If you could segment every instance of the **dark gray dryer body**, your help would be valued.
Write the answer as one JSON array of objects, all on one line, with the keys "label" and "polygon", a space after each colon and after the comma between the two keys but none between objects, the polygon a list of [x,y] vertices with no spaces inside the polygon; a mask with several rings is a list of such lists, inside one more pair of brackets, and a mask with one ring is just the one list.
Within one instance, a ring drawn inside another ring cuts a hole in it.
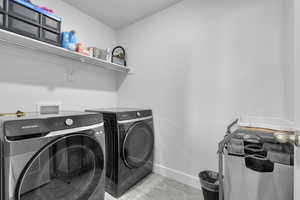
[{"label": "dark gray dryer body", "polygon": [[106,142],[107,162],[107,168],[106,191],[115,197],[119,197],[140,181],[146,176],[152,173],[153,168],[154,146],[154,129],[152,111],[144,109],[118,108],[114,108],[110,109],[103,109],[87,110],[93,112],[98,112],[103,114],[105,125]]},{"label": "dark gray dryer body", "polygon": [[81,199],[92,200],[104,200],[105,172],[105,139],[102,115],[92,113],[85,113],[70,112],[57,115],[41,115],[34,113],[27,114],[25,117],[1,117],[1,130],[0,134],[1,140],[1,200],[35,200],[39,199],[48,200],[77,200]]}]

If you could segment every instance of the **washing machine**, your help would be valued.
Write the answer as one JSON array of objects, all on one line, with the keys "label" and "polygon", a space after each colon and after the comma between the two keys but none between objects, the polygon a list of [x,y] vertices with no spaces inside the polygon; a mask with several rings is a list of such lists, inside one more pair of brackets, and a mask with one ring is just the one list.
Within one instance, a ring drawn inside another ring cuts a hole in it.
[{"label": "washing machine", "polygon": [[133,186],[143,179],[143,178],[152,173],[153,168],[154,144],[154,132],[152,111],[150,110],[123,108],[113,108],[111,109],[92,109],[86,111],[93,112],[97,112],[103,114],[105,125],[106,142],[107,162],[107,168],[106,191],[116,198],[121,196]]},{"label": "washing machine", "polygon": [[42,115],[35,113],[29,113],[22,117],[0,117],[1,158],[0,162],[1,166],[1,199],[6,200],[104,200],[105,178],[105,139],[103,118],[100,114],[92,113],[63,112],[58,115]]}]

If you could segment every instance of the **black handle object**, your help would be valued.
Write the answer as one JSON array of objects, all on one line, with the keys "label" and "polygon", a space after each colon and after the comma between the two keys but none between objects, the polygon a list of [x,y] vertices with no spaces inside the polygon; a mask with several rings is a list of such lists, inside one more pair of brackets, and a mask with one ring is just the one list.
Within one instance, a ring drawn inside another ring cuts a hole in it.
[{"label": "black handle object", "polygon": [[232,123],[227,126],[227,129],[226,134],[231,134],[232,132],[231,131],[232,127],[238,123],[239,119],[236,119],[236,120],[232,122]]},{"label": "black handle object", "polygon": [[246,155],[260,155],[264,157],[268,156],[267,155],[267,151],[262,147],[264,146],[257,144],[249,144],[244,147],[244,151]]},{"label": "black handle object", "polygon": [[[118,46],[116,47],[112,50],[111,62],[114,63],[115,63],[114,60],[114,58],[118,58],[122,60],[123,60],[123,64],[125,68],[127,66],[126,57],[126,53],[125,48],[121,46]],[[123,54],[123,58],[121,58],[116,55],[115,56],[115,51],[117,50],[119,49],[121,50]]]},{"label": "black handle object", "polygon": [[269,160],[263,156],[259,155],[249,155],[245,157],[245,163],[247,168],[253,170],[257,172],[265,173],[269,173],[274,171],[274,163]]},{"label": "black handle object", "polygon": [[255,144],[259,145],[263,146],[261,145],[265,142],[264,141],[260,136],[256,135],[248,135],[244,137],[244,143],[245,145],[250,144]]}]

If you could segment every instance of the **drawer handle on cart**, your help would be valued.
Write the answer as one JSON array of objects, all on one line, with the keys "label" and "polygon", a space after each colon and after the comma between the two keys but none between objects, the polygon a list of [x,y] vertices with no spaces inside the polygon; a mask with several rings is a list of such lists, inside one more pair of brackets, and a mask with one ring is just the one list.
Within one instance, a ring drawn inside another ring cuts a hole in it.
[{"label": "drawer handle on cart", "polygon": [[269,160],[265,157],[261,155],[249,155],[245,157],[245,163],[247,168],[253,170],[257,172],[265,173],[269,173],[274,171],[274,163]]},{"label": "drawer handle on cart", "polygon": [[260,155],[265,157],[267,156],[267,152],[261,145],[253,144],[249,144],[245,146],[244,149],[245,153],[248,155]]}]

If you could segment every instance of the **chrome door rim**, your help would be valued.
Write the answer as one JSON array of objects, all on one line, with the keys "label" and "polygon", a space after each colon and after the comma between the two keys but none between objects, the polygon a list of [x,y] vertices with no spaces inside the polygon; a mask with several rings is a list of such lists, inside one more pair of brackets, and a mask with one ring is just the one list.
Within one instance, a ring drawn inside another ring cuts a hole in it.
[{"label": "chrome door rim", "polygon": [[[30,168],[31,168],[33,164],[39,157],[39,155],[40,155],[45,152],[48,148],[56,143],[71,137],[78,136],[87,137],[91,139],[96,141],[101,149],[103,153],[105,153],[104,152],[101,145],[100,145],[98,141],[95,140],[95,139],[88,135],[79,133],[75,133],[65,136],[61,137],[55,140],[50,142],[39,150],[38,152],[34,154],[34,155],[27,163],[23,169],[20,176],[21,178],[21,179],[19,178],[16,186],[15,193],[15,199],[17,200],[21,200],[21,190],[24,180],[26,176],[25,176],[28,172]],[[103,172],[102,173],[103,175]]]},{"label": "chrome door rim", "polygon": [[[133,168],[138,168],[142,166],[134,166],[129,163],[126,159],[125,145],[126,141],[128,141],[128,137],[129,137],[131,131],[137,126],[141,124],[142,124],[148,128],[146,129],[149,129],[152,134],[153,138],[153,144],[154,144],[154,134],[152,128],[144,122],[140,122],[133,124],[126,132],[126,134],[122,144],[123,144],[122,149],[122,154],[124,162],[126,166],[132,169]],[[154,149],[153,148],[154,145],[153,145],[152,146],[151,152],[149,152],[145,160],[149,160],[149,159],[152,154]],[[145,161],[144,165],[146,163]]]}]

